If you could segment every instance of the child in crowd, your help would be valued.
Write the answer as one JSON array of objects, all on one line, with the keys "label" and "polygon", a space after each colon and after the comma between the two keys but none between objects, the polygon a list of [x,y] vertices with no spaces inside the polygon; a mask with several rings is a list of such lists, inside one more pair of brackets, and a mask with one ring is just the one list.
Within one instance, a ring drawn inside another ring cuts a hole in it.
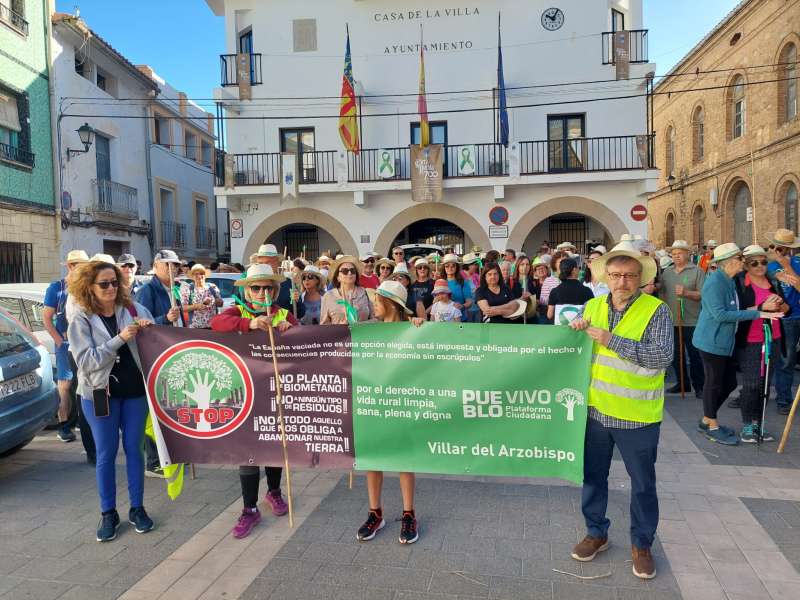
[{"label": "child in crowd", "polygon": [[451,298],[452,292],[446,280],[442,279],[438,279],[435,283],[433,291],[433,295],[435,300],[430,310],[430,320],[436,322],[461,322],[461,311],[456,307]]}]

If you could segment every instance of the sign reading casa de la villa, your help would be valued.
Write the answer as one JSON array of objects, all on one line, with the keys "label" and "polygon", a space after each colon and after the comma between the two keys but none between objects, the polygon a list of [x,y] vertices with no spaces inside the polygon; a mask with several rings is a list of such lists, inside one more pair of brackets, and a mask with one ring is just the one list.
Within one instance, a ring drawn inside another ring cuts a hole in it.
[{"label": "sign reading casa de la villa", "polygon": [[478,16],[480,13],[478,7],[465,7],[463,8],[442,8],[440,9],[432,8],[417,10],[377,13],[372,14],[374,22],[389,22],[410,21],[426,19],[445,18],[455,17]]}]

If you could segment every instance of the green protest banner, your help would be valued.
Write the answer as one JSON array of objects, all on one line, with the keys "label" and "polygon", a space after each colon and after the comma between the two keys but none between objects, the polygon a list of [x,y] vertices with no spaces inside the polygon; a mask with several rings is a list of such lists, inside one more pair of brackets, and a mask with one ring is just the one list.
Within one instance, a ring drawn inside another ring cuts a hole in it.
[{"label": "green protest banner", "polygon": [[562,326],[529,326],[492,324],[457,326],[446,323],[425,323],[419,328],[400,323],[352,326],[353,426],[357,469],[457,474],[563,478],[578,483],[582,481],[584,438],[592,344],[589,336]]}]

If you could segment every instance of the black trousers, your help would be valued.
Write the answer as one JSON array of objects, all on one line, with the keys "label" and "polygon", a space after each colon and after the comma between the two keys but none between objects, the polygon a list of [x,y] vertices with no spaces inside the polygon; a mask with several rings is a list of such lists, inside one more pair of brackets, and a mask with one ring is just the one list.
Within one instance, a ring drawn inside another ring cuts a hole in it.
[{"label": "black trousers", "polygon": [[704,369],[705,381],[703,389],[703,399],[704,417],[716,420],[718,411],[728,397],[737,387],[736,368],[736,362],[732,357],[714,354],[700,351]]},{"label": "black trousers", "polygon": [[[258,501],[258,495],[260,475],[260,466],[243,465],[239,467],[239,473],[242,492],[243,503],[245,508],[256,508]],[[282,467],[264,467],[267,480],[268,491],[280,490],[282,471]]]},{"label": "black trousers", "polygon": [[[743,423],[747,424],[761,421],[763,405],[764,379],[761,374],[762,358],[762,343],[747,343],[743,348],[737,348],[736,354],[742,375],[742,388],[740,392],[740,405]],[[774,386],[774,374],[776,365],[780,366],[780,339],[777,343],[772,343],[769,370],[770,381]]]}]

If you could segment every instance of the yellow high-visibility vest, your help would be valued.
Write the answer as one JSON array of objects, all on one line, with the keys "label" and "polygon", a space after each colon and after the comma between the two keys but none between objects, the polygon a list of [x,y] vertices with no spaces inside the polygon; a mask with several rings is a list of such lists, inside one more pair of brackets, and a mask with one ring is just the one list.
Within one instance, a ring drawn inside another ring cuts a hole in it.
[{"label": "yellow high-visibility vest", "polygon": [[[589,406],[593,406],[602,414],[624,420],[645,423],[661,422],[663,417],[665,370],[643,367],[621,357],[617,353],[594,341],[589,394]],[[655,312],[663,302],[648,294],[641,294],[628,309],[612,333],[618,336],[639,341]],[[590,300],[585,306],[584,316],[594,326],[608,330],[609,305],[607,294]]]},{"label": "yellow high-visibility vest", "polygon": [[[281,322],[287,320],[288,314],[288,310],[284,309],[280,309],[273,315],[272,322],[272,326],[277,326]],[[242,305],[238,305],[242,318],[247,318],[251,319],[255,318],[261,315],[257,315],[251,312],[245,307]]]}]

